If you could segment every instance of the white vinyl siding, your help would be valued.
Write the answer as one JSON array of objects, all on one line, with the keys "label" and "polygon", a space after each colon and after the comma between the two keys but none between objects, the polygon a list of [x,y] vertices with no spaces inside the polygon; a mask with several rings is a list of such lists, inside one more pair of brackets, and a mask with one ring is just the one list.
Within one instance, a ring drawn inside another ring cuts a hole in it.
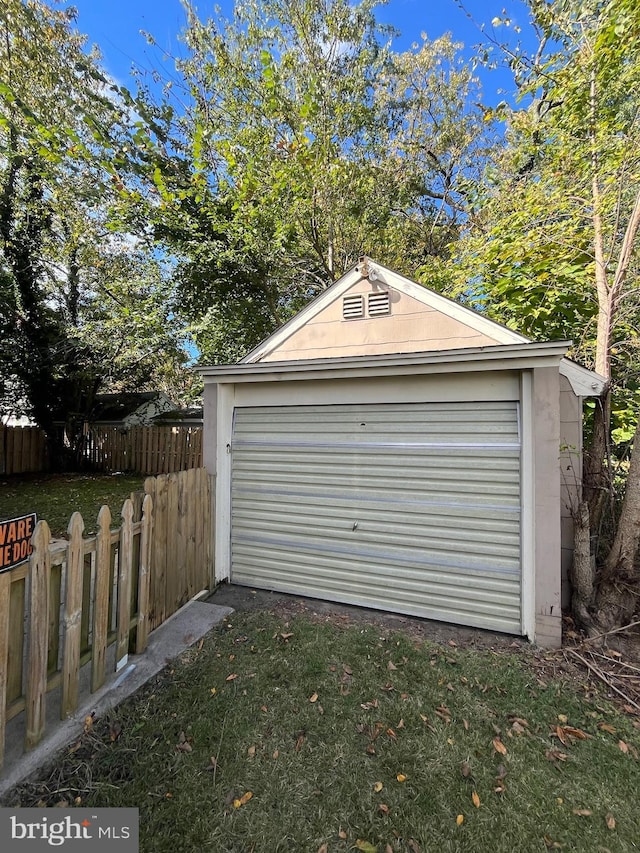
[{"label": "white vinyl siding", "polygon": [[232,495],[231,578],[232,582],[514,633],[521,633],[520,438],[516,401],[489,402],[399,403],[238,407],[235,411],[232,447]]}]

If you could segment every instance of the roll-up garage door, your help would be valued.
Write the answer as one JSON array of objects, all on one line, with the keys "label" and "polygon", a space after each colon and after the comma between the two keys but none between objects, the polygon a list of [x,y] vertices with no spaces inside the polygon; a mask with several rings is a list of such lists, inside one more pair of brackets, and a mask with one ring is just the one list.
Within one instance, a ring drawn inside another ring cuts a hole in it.
[{"label": "roll-up garage door", "polygon": [[239,408],[235,410],[232,450],[232,582],[508,632],[521,633],[520,460],[518,403],[504,402],[333,405]]}]

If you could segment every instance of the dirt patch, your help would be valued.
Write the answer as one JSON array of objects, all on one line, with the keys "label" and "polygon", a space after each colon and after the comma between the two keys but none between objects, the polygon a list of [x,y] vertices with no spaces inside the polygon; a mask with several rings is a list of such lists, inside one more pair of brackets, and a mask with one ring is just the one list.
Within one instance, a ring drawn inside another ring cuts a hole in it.
[{"label": "dirt patch", "polygon": [[448,623],[391,613],[383,611],[287,594],[255,589],[225,583],[220,585],[208,600],[213,603],[231,607],[238,611],[262,609],[284,619],[302,615],[308,618],[337,625],[374,624],[388,630],[401,630],[416,638],[442,644],[454,644],[464,647],[483,649],[524,649],[529,650],[533,648],[526,639],[510,635],[497,634],[490,631],[453,625]]}]

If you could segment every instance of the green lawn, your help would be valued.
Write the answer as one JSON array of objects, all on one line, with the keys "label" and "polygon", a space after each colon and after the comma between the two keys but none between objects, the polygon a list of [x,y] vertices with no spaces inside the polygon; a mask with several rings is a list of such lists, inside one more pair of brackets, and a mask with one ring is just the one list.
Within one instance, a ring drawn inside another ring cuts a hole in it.
[{"label": "green lawn", "polygon": [[122,505],[132,492],[142,488],[144,477],[115,474],[65,474],[61,475],[29,475],[0,479],[0,521],[35,511],[39,519],[47,520],[54,536],[64,535],[71,515],[75,510],[82,514],[87,532],[95,531],[97,515],[102,505],[108,505],[114,518],[119,519]]},{"label": "green lawn", "polygon": [[345,624],[303,613],[290,619],[255,609],[233,615],[158,677],[74,744],[41,779],[12,793],[5,804],[136,806],[140,808],[142,853],[335,853],[356,850],[455,853],[531,853],[548,850],[622,853],[640,849],[640,776],[638,720],[617,711],[582,674],[569,670],[561,654],[505,647],[482,651],[426,642],[417,632],[391,631],[380,623]]}]

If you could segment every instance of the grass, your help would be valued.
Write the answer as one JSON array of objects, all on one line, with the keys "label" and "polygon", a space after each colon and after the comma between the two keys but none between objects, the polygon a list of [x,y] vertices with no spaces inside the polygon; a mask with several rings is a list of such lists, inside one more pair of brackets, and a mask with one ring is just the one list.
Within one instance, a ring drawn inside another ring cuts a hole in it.
[{"label": "grass", "polygon": [[620,853],[640,849],[640,811],[637,806],[640,775],[638,721],[619,712],[581,676],[557,666],[562,657],[514,649],[481,651],[427,643],[417,633],[393,632],[377,623],[343,624],[303,614],[289,618],[259,611],[236,613],[109,716],[99,720],[41,778],[12,792],[4,804],[43,805],[78,802],[95,807],[136,806],[140,808],[141,853],[285,853],[366,851],[531,853],[552,849]]},{"label": "grass", "polygon": [[19,478],[8,478],[0,482],[0,519],[12,518],[35,511],[39,519],[47,520],[54,536],[65,535],[70,516],[75,511],[79,511],[84,519],[86,532],[95,531],[97,515],[102,505],[108,505],[114,518],[119,519],[122,505],[134,490],[141,489],[145,478],[140,476],[93,474],[64,474],[60,475],[25,475]]}]

